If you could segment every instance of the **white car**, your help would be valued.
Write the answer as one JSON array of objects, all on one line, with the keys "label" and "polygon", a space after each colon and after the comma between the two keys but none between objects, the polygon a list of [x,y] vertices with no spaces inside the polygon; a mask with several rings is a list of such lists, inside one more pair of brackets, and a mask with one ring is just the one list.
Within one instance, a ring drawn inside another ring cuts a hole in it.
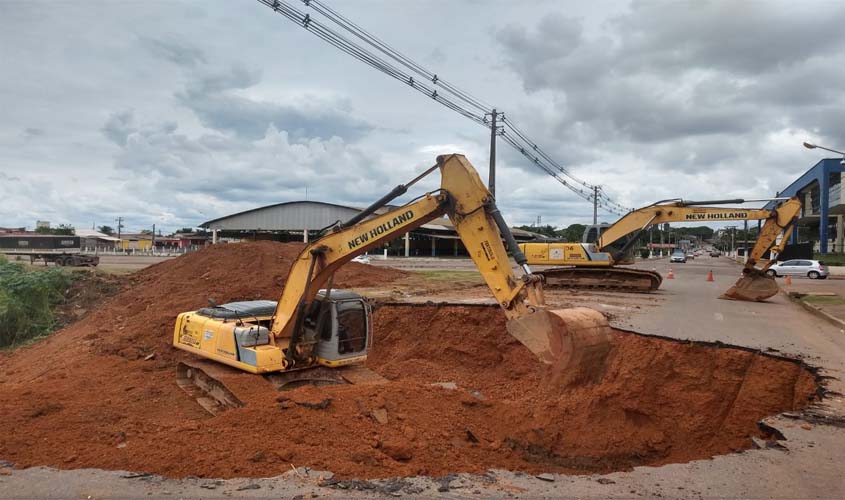
[{"label": "white car", "polygon": [[370,264],[370,258],[365,254],[363,255],[359,255],[352,259],[352,262],[355,262],[365,264]]},{"label": "white car", "polygon": [[813,260],[795,259],[777,263],[771,266],[766,272],[770,277],[790,275],[797,276],[806,276],[811,279],[826,279],[829,273],[827,266],[823,262]]}]

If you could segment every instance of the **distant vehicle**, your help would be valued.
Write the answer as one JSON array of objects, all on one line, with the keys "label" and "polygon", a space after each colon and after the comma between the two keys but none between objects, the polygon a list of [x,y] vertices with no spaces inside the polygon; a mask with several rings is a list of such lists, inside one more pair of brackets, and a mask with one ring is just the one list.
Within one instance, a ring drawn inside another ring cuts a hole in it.
[{"label": "distant vehicle", "polygon": [[686,255],[687,259],[692,260],[694,260],[695,256],[695,254],[691,252],[688,252]]},{"label": "distant vehicle", "polygon": [[674,250],[670,257],[670,262],[675,262],[686,263],[687,259],[687,257],[685,253],[681,250]]},{"label": "distant vehicle", "polygon": [[722,254],[718,251],[714,251],[716,250],[710,252],[710,257],[720,257],[721,255]]},{"label": "distant vehicle", "polygon": [[350,261],[365,264],[370,264],[370,260],[369,256],[365,255],[359,255]]},{"label": "distant vehicle", "polygon": [[766,271],[769,276],[783,276],[787,275],[798,276],[806,276],[811,279],[826,279],[829,273],[828,268],[822,261],[794,259],[774,264]]},{"label": "distant vehicle", "polygon": [[85,255],[81,253],[80,237],[75,236],[53,235],[13,234],[0,236],[0,253],[17,256],[29,256],[31,264],[40,259],[46,264],[53,263],[59,266],[97,266],[99,262],[99,256]]}]

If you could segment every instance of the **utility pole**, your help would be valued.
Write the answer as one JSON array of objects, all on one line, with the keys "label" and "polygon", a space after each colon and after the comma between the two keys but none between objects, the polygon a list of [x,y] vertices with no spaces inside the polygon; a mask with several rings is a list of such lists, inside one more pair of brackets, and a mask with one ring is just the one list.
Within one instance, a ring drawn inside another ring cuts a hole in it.
[{"label": "utility pole", "polygon": [[730,226],[731,232],[731,251],[730,253],[735,255],[735,233],[736,227],[734,226]]},{"label": "utility pole", "polygon": [[744,222],[744,231],[745,235],[744,248],[744,262],[748,262],[748,243],[749,245],[748,236],[748,222],[746,219]]},{"label": "utility pole", "polygon": [[121,234],[121,230],[123,226],[122,223],[123,219],[121,216],[114,220],[117,222],[118,240],[116,247],[117,246],[122,248]]},{"label": "utility pole", "polygon": [[497,124],[497,119],[498,113],[494,107],[491,114],[491,128],[490,151],[488,182],[488,189],[495,199],[495,180],[496,158],[496,146]]},{"label": "utility pole", "polygon": [[156,227],[154,223],[152,226],[152,235],[151,246],[151,250],[154,254],[155,251]]},{"label": "utility pole", "polygon": [[598,186],[594,186],[593,189],[593,225],[597,225],[597,204]]}]

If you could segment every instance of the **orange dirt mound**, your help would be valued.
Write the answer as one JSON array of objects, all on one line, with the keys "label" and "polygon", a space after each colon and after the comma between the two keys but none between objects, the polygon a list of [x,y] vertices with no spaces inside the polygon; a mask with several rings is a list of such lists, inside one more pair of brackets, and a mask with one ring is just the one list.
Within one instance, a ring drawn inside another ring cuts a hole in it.
[{"label": "orange dirt mound", "polygon": [[[22,466],[46,465],[62,468],[92,467],[150,472],[176,477],[274,476],[289,470],[291,465],[331,470],[341,476],[367,478],[419,474],[439,475],[499,468],[528,471],[599,472],[702,458],[749,447],[751,436],[762,436],[755,422],[764,416],[805,406],[814,393],[814,377],[797,363],[737,349],[720,348],[616,332],[609,370],[600,385],[562,389],[546,381],[543,368],[524,347],[505,333],[503,314],[498,309],[479,307],[384,307],[376,311],[376,341],[368,366],[389,379],[388,385],[307,387],[279,393],[263,377],[242,373],[239,383],[254,386],[246,406],[211,418],[175,384],[175,363],[189,356],[170,347],[171,324],[177,312],[201,306],[208,295],[221,302],[235,299],[277,296],[290,259],[297,247],[259,243],[214,248],[155,266],[136,275],[135,282],[105,306],[46,341],[0,360],[0,416],[10,430],[0,438],[0,458]],[[348,265],[337,281],[348,286],[356,283],[355,271],[394,273],[389,270]],[[155,358],[144,362],[143,355],[154,352]]]}]

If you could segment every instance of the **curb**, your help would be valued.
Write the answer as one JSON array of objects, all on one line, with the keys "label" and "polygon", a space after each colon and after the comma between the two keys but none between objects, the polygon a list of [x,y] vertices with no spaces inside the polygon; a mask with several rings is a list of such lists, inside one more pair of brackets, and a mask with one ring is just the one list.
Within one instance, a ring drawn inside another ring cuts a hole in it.
[{"label": "curb", "polygon": [[806,310],[819,316],[843,330],[845,330],[845,321],[839,319],[823,310],[820,306],[816,306],[799,299],[790,296],[788,292],[785,292],[789,298],[791,300],[800,304]]}]

